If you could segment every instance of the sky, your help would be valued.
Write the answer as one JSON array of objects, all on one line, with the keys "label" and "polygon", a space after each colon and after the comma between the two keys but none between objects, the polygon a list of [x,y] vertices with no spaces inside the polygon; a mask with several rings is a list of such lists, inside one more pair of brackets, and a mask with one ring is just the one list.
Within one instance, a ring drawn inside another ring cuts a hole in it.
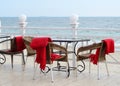
[{"label": "sky", "polygon": [[31,17],[49,16],[55,17],[62,16],[72,16],[70,15],[76,14],[80,16],[85,17],[94,16],[92,17],[101,16],[120,16],[120,0],[0,0],[0,17],[17,17],[23,14],[24,14]]}]

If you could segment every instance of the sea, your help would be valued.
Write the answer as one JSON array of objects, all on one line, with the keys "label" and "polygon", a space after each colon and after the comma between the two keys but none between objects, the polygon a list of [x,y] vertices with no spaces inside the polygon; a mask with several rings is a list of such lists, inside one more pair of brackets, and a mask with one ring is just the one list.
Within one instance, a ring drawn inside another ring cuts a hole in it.
[{"label": "sea", "polygon": [[[78,23],[79,21],[79,27],[77,28],[90,28],[105,29],[109,29],[111,28],[120,29],[120,17],[79,17]],[[70,18],[68,17],[27,17],[26,23],[27,22],[28,22],[27,26],[30,27],[70,27]],[[19,18],[17,17],[0,17],[0,19],[3,27],[4,26],[18,26],[19,24]]]},{"label": "sea", "polygon": [[[85,37],[95,37],[95,40],[101,40],[105,37],[113,37],[117,43],[118,44],[120,44],[119,35],[120,37],[120,17],[79,17],[79,21],[78,19],[79,24],[77,28],[77,36],[82,38]],[[53,35],[57,35],[65,37],[70,37],[68,38],[72,37],[72,32],[71,32],[67,30],[66,31],[64,30],[55,31],[57,30],[51,30],[52,27],[53,28],[67,28],[71,29],[70,18],[71,17],[27,17],[26,23],[27,21],[27,26],[25,27],[32,27],[34,28],[31,30],[27,29],[26,32],[26,34],[33,34],[46,35],[48,33]],[[12,33],[19,33],[19,29],[18,31],[17,28],[13,29],[14,28],[2,28],[3,27],[14,27],[12,26],[20,27],[19,24],[19,17],[0,17],[1,23],[1,30],[2,29],[1,33],[7,33],[5,34]],[[50,29],[47,29],[47,31],[39,30],[33,27],[35,27],[46,28],[50,28]]]}]

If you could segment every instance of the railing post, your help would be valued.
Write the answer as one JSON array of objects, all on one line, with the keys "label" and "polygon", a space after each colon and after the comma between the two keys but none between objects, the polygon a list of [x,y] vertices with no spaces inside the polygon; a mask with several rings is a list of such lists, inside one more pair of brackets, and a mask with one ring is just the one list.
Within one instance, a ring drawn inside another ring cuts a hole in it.
[{"label": "railing post", "polygon": [[73,38],[77,38],[77,29],[79,24],[78,19],[79,21],[79,16],[74,14],[74,16],[73,14],[70,18],[70,24],[73,30]]},{"label": "railing post", "polygon": [[[78,15],[75,14],[71,16],[70,19],[70,24],[73,30],[73,37],[74,39],[73,40],[77,38],[77,29],[79,24],[78,19],[79,19]],[[76,57],[74,53],[73,56],[73,67],[76,67]],[[72,50],[74,50],[75,43],[73,43]]]},{"label": "railing post", "polygon": [[27,24],[26,19],[27,19],[26,15],[21,15],[19,18],[19,24],[22,31],[22,34],[24,37],[25,33],[25,28]]}]

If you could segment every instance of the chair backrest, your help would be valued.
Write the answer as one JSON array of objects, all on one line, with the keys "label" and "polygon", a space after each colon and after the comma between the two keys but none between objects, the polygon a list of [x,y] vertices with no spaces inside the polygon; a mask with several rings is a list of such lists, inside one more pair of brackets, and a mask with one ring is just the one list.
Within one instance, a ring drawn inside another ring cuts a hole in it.
[{"label": "chair backrest", "polygon": [[10,45],[10,50],[12,51],[16,51],[17,50],[16,39],[15,37],[11,39],[10,42],[11,42]]},{"label": "chair backrest", "polygon": [[27,51],[27,56],[35,55],[36,53],[37,52],[30,47],[31,40],[32,42],[33,37],[29,36],[25,36],[24,38],[23,36],[24,43],[26,47]]},{"label": "chair backrest", "polygon": [[[102,42],[93,44],[93,49],[97,49],[95,50],[99,49],[99,51],[98,54],[99,52],[98,61],[102,61],[106,60],[105,57],[105,52],[106,46],[103,41]],[[96,52],[97,52],[97,51],[96,50]]]},{"label": "chair backrest", "polygon": [[50,57],[51,59],[51,54],[50,45],[49,42],[46,48],[46,62],[47,64],[51,64],[52,63]]},{"label": "chair backrest", "polygon": [[52,63],[51,60],[51,54],[54,53],[60,55],[62,57],[59,59],[56,60],[59,61],[67,62],[68,60],[67,56],[68,58],[67,54],[68,56],[67,51],[67,49],[62,46],[56,44],[51,42],[49,42],[46,48],[46,55],[47,59],[46,60],[47,64],[51,64]]},{"label": "chair backrest", "polygon": [[[63,47],[52,42],[49,42],[46,47],[46,62],[47,64],[51,64],[52,63],[51,58],[51,54],[54,53],[56,53],[56,52],[53,52],[55,51],[53,50],[58,51],[62,53],[63,54],[59,54],[63,57],[67,57],[65,58],[60,58],[59,61],[63,61],[67,62],[68,61],[67,54],[67,49]],[[27,51],[27,56],[35,55],[36,53],[37,52],[30,47],[31,40],[32,42],[33,37],[29,36],[27,36],[23,37],[23,38]],[[59,53],[57,52],[57,54]]]},{"label": "chair backrest", "polygon": [[[98,43],[96,43],[89,45],[81,47],[77,50],[77,55],[81,52],[87,51],[90,50],[89,54],[90,52],[91,54],[92,50],[95,50],[99,49],[98,53],[99,53],[98,57],[99,59],[97,60],[101,61],[105,60],[105,51],[106,47],[104,43],[102,42]],[[97,51],[95,51],[95,52],[96,52]]]},{"label": "chair backrest", "polygon": [[104,42],[102,40],[101,45],[101,46],[99,54],[99,59],[97,60],[102,61],[106,60],[105,55],[106,46]]},{"label": "chair backrest", "polygon": [[96,43],[89,45],[81,47],[77,50],[78,53],[81,52],[89,50],[93,50],[101,47],[102,45],[101,41],[100,43]]}]

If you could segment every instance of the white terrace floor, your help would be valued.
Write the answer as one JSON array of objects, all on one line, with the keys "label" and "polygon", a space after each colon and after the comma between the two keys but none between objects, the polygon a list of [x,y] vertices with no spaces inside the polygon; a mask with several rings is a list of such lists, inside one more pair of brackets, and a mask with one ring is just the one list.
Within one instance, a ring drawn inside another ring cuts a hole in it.
[{"label": "white terrace floor", "polygon": [[[6,63],[0,66],[0,86],[120,86],[120,64],[118,64],[108,63],[108,65],[110,76],[107,76],[105,68],[105,66],[102,62],[100,65],[100,80],[97,80],[97,69],[95,65],[91,65],[91,74],[88,73],[88,61],[84,62],[86,63],[86,69],[82,73],[78,73],[78,77],[75,76],[75,72],[72,70],[69,78],[66,78],[65,75],[67,73],[63,72],[54,72],[54,83],[51,83],[51,79],[50,72],[45,76],[44,74],[39,72],[37,69],[36,76],[35,80],[33,80],[33,58],[28,58],[28,60],[26,66],[25,71],[22,71],[21,60],[20,56],[15,56],[14,61],[14,66],[13,70],[11,67],[10,58],[11,57],[7,56],[7,60]],[[118,59],[119,63],[120,61],[120,52],[116,52],[118,53],[113,54],[114,58]],[[109,57],[106,59],[113,62],[115,61]]]}]

